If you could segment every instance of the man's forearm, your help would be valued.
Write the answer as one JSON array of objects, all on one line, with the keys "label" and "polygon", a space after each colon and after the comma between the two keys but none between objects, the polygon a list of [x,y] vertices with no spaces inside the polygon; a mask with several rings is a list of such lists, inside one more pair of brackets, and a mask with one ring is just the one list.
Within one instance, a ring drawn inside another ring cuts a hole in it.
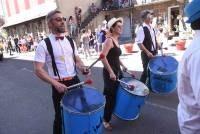
[{"label": "man's forearm", "polygon": [[150,53],[149,50],[146,49],[143,44],[139,44],[139,48],[143,51],[148,55]]},{"label": "man's forearm", "polygon": [[37,69],[36,71],[35,69],[35,74],[41,79],[46,82],[52,85],[54,85],[55,80],[50,77],[47,72],[43,69]]}]

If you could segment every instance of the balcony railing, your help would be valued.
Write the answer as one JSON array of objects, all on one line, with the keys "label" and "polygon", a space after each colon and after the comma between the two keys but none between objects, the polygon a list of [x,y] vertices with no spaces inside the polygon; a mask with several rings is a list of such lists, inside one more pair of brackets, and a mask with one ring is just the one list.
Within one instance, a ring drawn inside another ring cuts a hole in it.
[{"label": "balcony railing", "polygon": [[103,4],[103,10],[113,10],[127,8],[133,7],[134,3],[134,0],[126,0],[122,1],[116,0],[108,0],[104,3]]}]

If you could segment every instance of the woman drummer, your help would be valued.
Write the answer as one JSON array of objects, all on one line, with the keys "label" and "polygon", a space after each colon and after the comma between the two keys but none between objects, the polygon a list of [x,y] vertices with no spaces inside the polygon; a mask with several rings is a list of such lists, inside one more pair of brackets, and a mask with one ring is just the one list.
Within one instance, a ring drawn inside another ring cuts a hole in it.
[{"label": "woman drummer", "polygon": [[116,99],[116,92],[118,88],[119,83],[116,80],[122,78],[122,72],[120,66],[121,66],[123,70],[127,70],[127,69],[124,65],[119,58],[122,52],[119,45],[118,40],[119,37],[122,32],[123,19],[121,18],[112,18],[108,23],[108,28],[110,32],[110,34],[105,41],[104,47],[102,51],[102,54],[106,57],[102,59],[102,62],[104,66],[103,70],[104,88],[104,94],[106,98],[106,102],[104,114],[104,120],[103,124],[106,129],[111,131],[112,129],[110,122],[115,105]]}]

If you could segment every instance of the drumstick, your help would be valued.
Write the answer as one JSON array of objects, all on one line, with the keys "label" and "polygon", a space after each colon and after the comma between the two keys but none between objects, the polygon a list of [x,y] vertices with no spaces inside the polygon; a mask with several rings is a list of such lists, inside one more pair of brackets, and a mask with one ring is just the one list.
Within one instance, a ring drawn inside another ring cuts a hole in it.
[{"label": "drumstick", "polygon": [[128,90],[129,88],[132,92],[133,91],[135,87],[132,83],[131,85],[125,82],[118,79],[116,80],[121,83],[122,83],[128,87]]},{"label": "drumstick", "polygon": [[67,89],[69,89],[79,86],[86,84],[92,84],[92,80],[90,79],[88,79],[88,80],[80,82],[80,83],[75,84],[71,86],[68,86]]},{"label": "drumstick", "polygon": [[87,68],[88,70],[92,68],[97,62],[105,57],[104,54],[101,53],[98,59],[96,60]]},{"label": "drumstick", "polygon": [[132,77],[135,78],[135,75],[131,72],[128,70],[124,71]]},{"label": "drumstick", "polygon": [[167,47],[163,48],[163,43],[161,43],[160,52],[161,50],[161,55],[164,56],[163,49],[168,50],[168,48]]}]

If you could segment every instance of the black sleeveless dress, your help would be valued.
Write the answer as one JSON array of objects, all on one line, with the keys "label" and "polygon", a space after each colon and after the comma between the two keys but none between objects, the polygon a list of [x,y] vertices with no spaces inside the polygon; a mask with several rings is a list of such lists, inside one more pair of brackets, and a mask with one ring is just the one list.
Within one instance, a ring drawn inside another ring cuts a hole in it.
[{"label": "black sleeveless dress", "polygon": [[[106,57],[108,61],[108,62],[117,78],[121,79],[122,77],[122,72],[120,67],[120,63],[119,56],[120,56],[122,52],[120,48],[116,46],[116,45],[113,40],[113,48],[110,49]],[[111,80],[110,78],[110,74],[109,73],[106,69],[107,68],[103,68],[103,72],[104,86],[104,92],[105,96],[107,93],[107,95],[111,93],[111,94],[116,92],[119,82]]]}]

